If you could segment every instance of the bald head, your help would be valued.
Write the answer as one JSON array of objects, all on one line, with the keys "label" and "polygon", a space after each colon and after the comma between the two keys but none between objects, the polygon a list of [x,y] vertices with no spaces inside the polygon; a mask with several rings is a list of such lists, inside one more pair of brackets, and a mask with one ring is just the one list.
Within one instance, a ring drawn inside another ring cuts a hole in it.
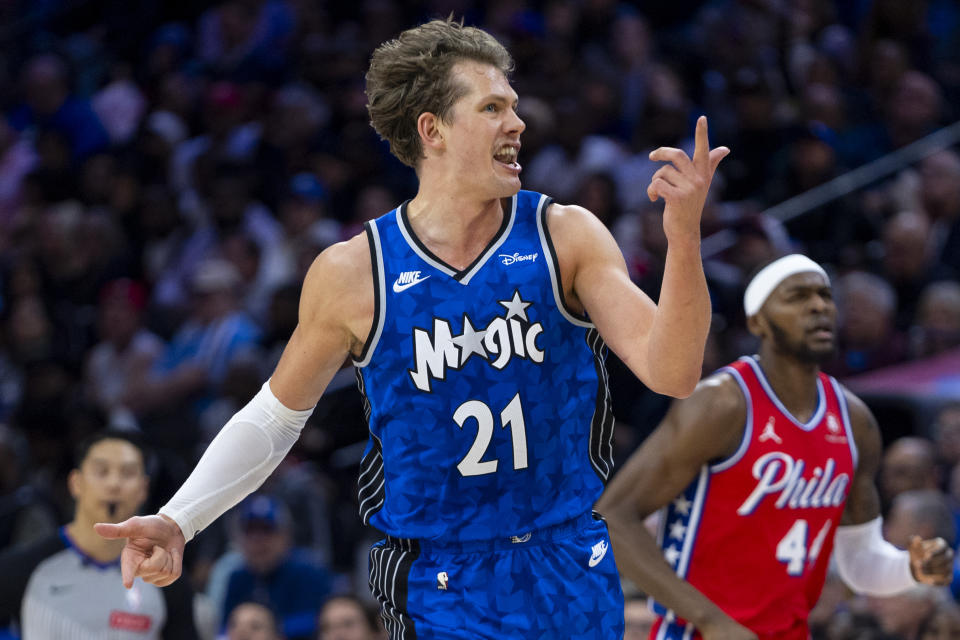
[{"label": "bald head", "polygon": [[911,537],[915,535],[925,539],[941,537],[952,547],[956,537],[956,529],[951,509],[946,496],[936,489],[922,489],[902,492],[894,498],[885,522],[885,534],[888,541],[902,548],[908,548]]},{"label": "bald head", "polygon": [[904,437],[893,442],[888,448],[883,457],[880,479],[880,488],[884,498],[888,504],[898,495],[906,491],[937,488],[936,457],[935,447],[931,441],[916,437]]}]

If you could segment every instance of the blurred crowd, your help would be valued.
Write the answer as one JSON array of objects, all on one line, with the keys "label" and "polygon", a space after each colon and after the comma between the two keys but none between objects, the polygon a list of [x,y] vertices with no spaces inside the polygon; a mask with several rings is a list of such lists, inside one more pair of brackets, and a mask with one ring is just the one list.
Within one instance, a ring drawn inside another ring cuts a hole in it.
[{"label": "blurred crowd", "polygon": [[[410,25],[452,14],[494,33],[516,57],[515,83],[526,128],[520,159],[524,186],[589,208],[615,233],[633,279],[656,299],[666,251],[660,204],[647,201],[645,188],[656,167],[646,156],[659,145],[692,149],[693,122],[701,112],[709,116],[711,144],[730,146],[704,212],[704,238],[723,231],[730,240],[705,260],[715,313],[704,369],[711,371],[756,346],[743,325],[743,285],[757,267],[787,251],[803,251],[830,270],[839,311],[841,348],[826,369],[843,380],[874,369],[960,350],[960,152],[950,147],[787,221],[764,211],[960,120],[960,7],[952,0],[632,0],[363,0],[351,4],[318,0],[228,0],[219,2],[82,0],[0,1],[0,415],[0,549],[25,541],[62,523],[70,505],[64,484],[73,442],[105,425],[142,431],[153,447],[151,511],[167,500],[223,423],[259,389],[296,324],[300,282],[315,255],[416,193],[416,178],[369,128],[363,78],[371,50]],[[337,375],[295,449],[256,498],[200,535],[188,549],[188,577],[207,597],[210,626],[217,634],[260,615],[277,617],[289,638],[369,638],[374,635],[326,635],[317,613],[330,594],[357,594],[328,601],[360,616],[367,603],[366,546],[378,536],[356,517],[356,471],[367,433],[350,367]],[[946,404],[911,426],[912,437],[888,443],[882,476],[890,539],[899,544],[897,526],[957,542],[960,498],[960,406]],[[817,626],[820,638],[941,638],[931,628],[960,630],[960,616],[951,594],[934,590],[877,602],[849,599],[841,584],[830,582]],[[668,401],[646,390],[611,356],[609,363],[618,428],[616,457],[624,459],[661,417]],[[300,579],[314,586],[309,607],[288,595]],[[904,434],[878,411],[885,434]],[[248,600],[268,606],[235,610]]]}]

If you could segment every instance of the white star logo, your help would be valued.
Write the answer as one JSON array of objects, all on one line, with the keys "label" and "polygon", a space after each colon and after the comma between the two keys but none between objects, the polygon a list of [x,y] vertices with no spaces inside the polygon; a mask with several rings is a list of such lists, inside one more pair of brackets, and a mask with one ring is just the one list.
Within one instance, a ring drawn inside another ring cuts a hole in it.
[{"label": "white star logo", "polygon": [[452,338],[452,342],[460,348],[461,352],[460,366],[463,366],[473,354],[478,354],[485,359],[489,356],[482,342],[487,330],[480,331],[476,331],[472,325],[468,317],[464,314],[463,323],[463,333],[459,336]]},{"label": "white star logo", "polygon": [[683,524],[678,521],[670,525],[670,537],[682,540],[685,534],[687,527]]},{"label": "white star logo", "polygon": [[680,551],[676,547],[672,545],[664,551],[664,556],[667,562],[672,566],[676,565],[680,557]]},{"label": "white star logo", "polygon": [[674,500],[673,504],[677,512],[678,513],[683,516],[687,516],[690,514],[690,510],[692,506],[692,502],[688,500],[682,495]]},{"label": "white star logo", "polygon": [[528,322],[528,318],[525,309],[533,303],[524,302],[521,298],[518,290],[515,290],[512,299],[507,301],[503,300],[497,301],[507,309],[506,320],[514,316]]}]

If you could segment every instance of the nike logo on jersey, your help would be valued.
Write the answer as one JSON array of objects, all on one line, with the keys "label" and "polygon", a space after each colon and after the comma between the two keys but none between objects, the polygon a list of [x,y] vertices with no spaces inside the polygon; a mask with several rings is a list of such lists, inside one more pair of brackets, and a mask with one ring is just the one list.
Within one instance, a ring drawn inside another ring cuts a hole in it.
[{"label": "nike logo on jersey", "polygon": [[430,277],[429,275],[421,277],[420,275],[421,271],[406,271],[401,273],[397,279],[393,284],[393,290],[395,293],[399,293],[424,281]]},{"label": "nike logo on jersey", "polygon": [[592,546],[592,554],[589,561],[589,567],[594,567],[602,561],[608,549],[608,544],[605,539]]},{"label": "nike logo on jersey", "polygon": [[833,477],[836,466],[834,458],[829,458],[823,468],[817,467],[812,470],[810,477],[803,477],[806,463],[803,459],[796,460],[788,454],[780,451],[765,454],[759,457],[753,465],[752,472],[753,477],[758,480],[758,484],[749,496],[737,510],[738,515],[748,515],[753,512],[765,497],[779,494],[775,504],[776,509],[791,508],[823,508],[841,506],[845,501],[850,478],[846,472]]}]

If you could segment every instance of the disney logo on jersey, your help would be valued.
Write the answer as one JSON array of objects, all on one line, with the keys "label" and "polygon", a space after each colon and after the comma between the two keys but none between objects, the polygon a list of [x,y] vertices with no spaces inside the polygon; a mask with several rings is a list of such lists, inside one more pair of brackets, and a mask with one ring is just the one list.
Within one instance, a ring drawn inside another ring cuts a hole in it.
[{"label": "disney logo on jersey", "polygon": [[523,255],[516,251],[513,255],[499,254],[499,258],[501,259],[503,265],[509,266],[517,262],[523,262],[527,261],[531,262],[535,262],[539,254],[540,253],[529,254]]},{"label": "disney logo on jersey", "polygon": [[753,465],[752,474],[759,482],[749,496],[737,510],[738,515],[750,515],[766,497],[778,495],[775,503],[776,509],[789,508],[823,508],[840,506],[844,503],[850,479],[847,473],[842,473],[834,477],[836,464],[832,458],[828,459],[823,468],[815,467],[809,476],[803,476],[806,464],[804,460],[796,460],[787,453],[778,451],[761,455]]},{"label": "disney logo on jersey", "polygon": [[504,316],[495,318],[483,329],[475,329],[469,317],[465,314],[463,318],[463,332],[455,337],[447,320],[434,318],[432,331],[417,328],[413,331],[415,368],[408,371],[416,387],[422,391],[430,392],[432,379],[444,380],[448,369],[459,370],[475,355],[487,361],[490,365],[499,370],[504,369],[514,356],[530,360],[538,364],[544,361],[544,351],[536,345],[537,338],[543,331],[542,323],[530,323],[526,310],[532,303],[523,300],[517,289],[511,299],[497,301],[507,310]]}]

